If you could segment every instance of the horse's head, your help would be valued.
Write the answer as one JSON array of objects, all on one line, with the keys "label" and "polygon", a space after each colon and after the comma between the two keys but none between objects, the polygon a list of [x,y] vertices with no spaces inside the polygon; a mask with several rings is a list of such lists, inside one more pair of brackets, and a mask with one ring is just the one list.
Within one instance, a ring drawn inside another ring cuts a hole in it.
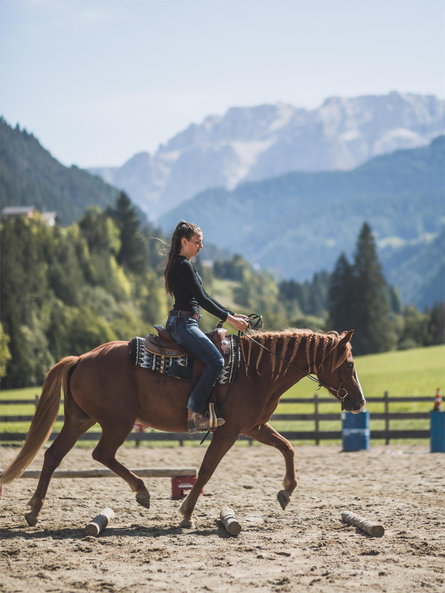
[{"label": "horse's head", "polygon": [[364,407],[366,403],[356,370],[352,354],[350,341],[354,330],[350,330],[341,334],[335,344],[327,354],[326,358],[320,366],[318,370],[318,377],[322,384],[341,402],[342,410],[358,413]]}]

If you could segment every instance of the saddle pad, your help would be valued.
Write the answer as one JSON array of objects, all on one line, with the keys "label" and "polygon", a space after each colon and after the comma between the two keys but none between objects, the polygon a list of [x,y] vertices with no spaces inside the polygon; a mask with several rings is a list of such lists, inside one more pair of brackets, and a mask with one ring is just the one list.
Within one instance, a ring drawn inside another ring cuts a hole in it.
[{"label": "saddle pad", "polygon": [[[130,358],[133,365],[153,371],[162,374],[191,381],[194,357],[190,355],[163,355],[154,353],[146,350],[144,346],[145,339],[141,337],[135,337],[130,342]],[[226,384],[234,381],[240,364],[240,353],[239,344],[237,336],[231,335],[226,338],[228,343],[227,351],[224,356],[225,362],[225,366],[221,372],[217,382],[220,384]]]}]

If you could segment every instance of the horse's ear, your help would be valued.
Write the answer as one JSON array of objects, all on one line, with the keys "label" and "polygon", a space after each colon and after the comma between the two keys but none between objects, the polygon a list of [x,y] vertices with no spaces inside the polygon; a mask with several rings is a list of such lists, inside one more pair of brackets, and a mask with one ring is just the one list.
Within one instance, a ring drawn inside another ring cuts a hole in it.
[{"label": "horse's ear", "polygon": [[345,346],[351,339],[354,332],[354,329],[351,329],[351,330],[343,332],[340,337],[341,337],[339,344],[339,346]]}]

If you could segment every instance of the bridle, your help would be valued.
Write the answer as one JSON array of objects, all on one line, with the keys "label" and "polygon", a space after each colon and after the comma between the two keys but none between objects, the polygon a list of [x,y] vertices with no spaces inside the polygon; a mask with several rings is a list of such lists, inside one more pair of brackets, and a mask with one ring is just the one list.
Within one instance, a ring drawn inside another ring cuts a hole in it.
[{"label": "bridle", "polygon": [[[341,382],[337,388],[328,385],[312,375],[312,374],[306,372],[295,365],[290,361],[282,357],[275,352],[274,352],[258,341],[253,338],[246,331],[254,331],[262,328],[263,324],[263,320],[261,315],[253,313],[248,315],[249,319],[247,330],[243,332],[238,332],[238,335],[242,334],[251,341],[259,346],[263,349],[271,354],[281,361],[302,374],[307,378],[318,384],[318,390],[322,387],[326,388],[331,393],[341,402],[344,402],[349,393]],[[329,354],[328,351],[326,358]]]}]

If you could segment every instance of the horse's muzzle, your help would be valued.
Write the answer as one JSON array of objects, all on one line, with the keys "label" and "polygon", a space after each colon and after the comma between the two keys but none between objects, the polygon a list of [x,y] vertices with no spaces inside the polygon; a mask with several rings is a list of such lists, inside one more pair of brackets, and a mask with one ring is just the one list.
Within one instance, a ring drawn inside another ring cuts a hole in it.
[{"label": "horse's muzzle", "polygon": [[346,401],[342,401],[341,409],[344,411],[350,412],[354,414],[358,414],[359,413],[365,408],[366,404],[366,400],[363,398],[361,401],[356,404],[350,406],[350,402]]}]

